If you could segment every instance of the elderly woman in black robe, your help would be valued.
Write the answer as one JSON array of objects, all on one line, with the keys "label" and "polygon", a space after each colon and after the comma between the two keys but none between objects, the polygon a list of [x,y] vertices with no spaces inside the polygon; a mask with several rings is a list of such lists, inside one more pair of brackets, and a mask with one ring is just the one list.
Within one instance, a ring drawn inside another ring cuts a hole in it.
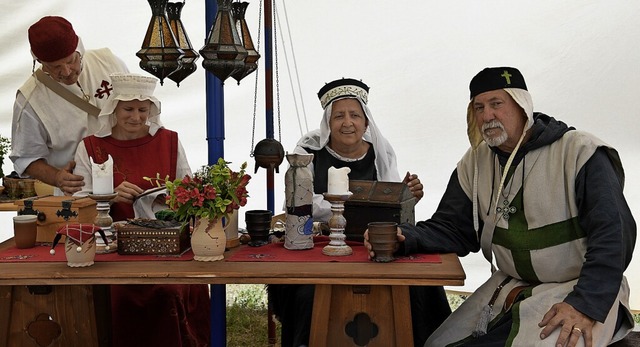
[{"label": "elderly woman in black robe", "polygon": [[[378,129],[367,106],[369,87],[362,82],[352,79],[340,79],[327,84],[317,93],[325,113],[318,129],[314,130],[303,136],[299,141],[294,152],[301,154],[314,154],[313,162],[309,166],[314,175],[313,220],[325,222],[331,217],[330,204],[323,198],[322,193],[327,192],[327,174],[329,167],[341,168],[350,167],[349,180],[374,180],[406,183],[417,201],[423,196],[423,186],[417,176],[407,172],[403,180],[399,176],[394,149]],[[282,346],[295,347],[308,345],[315,285],[270,285],[268,289],[269,301],[274,313],[282,325]],[[422,346],[429,335],[451,312],[443,287],[424,287],[410,287],[412,319],[415,346]]]}]

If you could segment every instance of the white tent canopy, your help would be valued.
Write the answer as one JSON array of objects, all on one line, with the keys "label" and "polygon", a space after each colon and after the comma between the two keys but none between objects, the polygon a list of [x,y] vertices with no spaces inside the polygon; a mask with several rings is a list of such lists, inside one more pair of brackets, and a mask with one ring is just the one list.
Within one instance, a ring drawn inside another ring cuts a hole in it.
[{"label": "white tent canopy", "polygon": [[[286,150],[292,151],[303,130],[317,127],[322,113],[315,94],[324,83],[340,77],[360,78],[370,86],[370,106],[378,125],[395,148],[401,173],[407,170],[418,174],[426,187],[426,196],[416,207],[417,219],[426,219],[434,212],[455,164],[469,146],[465,131],[465,113],[468,100],[468,84],[472,76],[486,66],[514,65],[524,73],[536,110],[544,112],[580,129],[592,132],[619,150],[627,175],[625,194],[636,218],[640,218],[640,139],[637,120],[640,115],[640,49],[638,45],[640,2],[622,0],[600,1],[567,0],[515,1],[382,1],[330,0],[318,2],[275,0],[281,27],[276,27],[278,43],[293,40],[294,46],[281,46],[278,51],[280,115],[276,114],[275,134]],[[51,0],[35,5],[28,1],[14,1],[3,5],[0,22],[6,23],[0,36],[0,135],[10,136],[12,108],[15,91],[31,72],[32,64],[27,38],[27,28],[44,15],[61,15],[71,21],[88,49],[106,46],[125,60],[132,72],[142,73],[135,54],[140,48],[151,14],[148,1],[114,0],[101,2],[76,0]],[[181,83],[178,89],[170,79],[157,89],[157,96],[163,103],[163,123],[179,133],[193,169],[206,164],[204,72],[199,59],[197,71]],[[242,80],[240,87],[230,78],[225,85],[226,159],[238,164],[247,160],[251,169],[255,161],[250,157],[255,73]],[[195,49],[203,47],[206,33],[203,1],[187,1],[182,12],[182,19]],[[468,278],[465,287],[451,289],[472,291],[489,275],[489,267],[479,253],[462,259]],[[241,211],[240,226],[244,225],[243,210],[266,208],[266,172],[260,169],[249,186],[250,202]],[[265,137],[263,87],[263,60],[260,60],[255,144]],[[631,275],[640,271],[640,251],[636,250],[636,257],[626,276],[631,280],[633,308],[640,309],[640,279]],[[246,17],[257,45],[258,1],[250,3]],[[285,162],[275,178],[276,206],[283,206]],[[7,158],[3,166],[6,173],[13,169]],[[11,235],[6,227],[0,233],[3,239]],[[298,80],[301,87],[290,87],[288,82]],[[303,106],[308,120],[300,119]],[[3,212],[3,225],[11,225]]]}]

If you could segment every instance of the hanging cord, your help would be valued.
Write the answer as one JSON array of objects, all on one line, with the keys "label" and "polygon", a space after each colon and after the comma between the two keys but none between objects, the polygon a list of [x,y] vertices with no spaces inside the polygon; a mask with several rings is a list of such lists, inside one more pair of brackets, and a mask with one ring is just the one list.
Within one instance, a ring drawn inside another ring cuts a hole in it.
[{"label": "hanging cord", "polygon": [[[522,142],[525,137],[527,130],[524,128],[522,134],[514,149],[509,157],[505,166],[506,169],[504,171],[498,188],[498,192],[495,203],[495,206],[497,206],[500,199],[504,184],[506,178],[509,170],[507,169],[511,167],[512,162],[518,151]],[[496,212],[496,221],[498,215]]]},{"label": "hanging cord", "polygon": [[[258,73],[260,69],[256,69],[255,72],[254,98],[253,103],[253,112],[252,129],[251,144],[250,153],[250,157],[254,158],[254,147],[255,131],[257,108],[257,102],[258,80]],[[258,35],[257,41],[256,52],[259,52],[260,48],[261,29],[262,27],[261,23],[262,15],[262,6],[263,2],[260,0],[259,7],[259,12],[258,16],[259,20],[258,25]]]},{"label": "hanging cord", "polygon": [[[297,65],[291,32],[286,9],[285,1],[283,0],[283,6],[286,25],[286,29],[291,47],[291,54],[293,62],[295,76],[297,84],[302,111],[305,124],[303,129],[300,118],[300,112],[299,112],[296,92],[294,88],[294,84],[292,80],[292,74],[290,69],[286,46],[283,43],[283,48],[285,60],[289,77],[289,81],[290,85],[297,117],[300,133],[301,136],[308,132],[308,127],[306,115],[306,111],[304,105],[304,100],[300,85],[299,75]],[[282,34],[282,28],[280,28],[282,42],[286,42]],[[277,24],[280,25],[280,21],[278,16]]]},{"label": "hanging cord", "polygon": [[[493,213],[493,221],[489,223],[486,220],[485,223],[480,241],[482,252],[485,257],[491,265],[491,272],[494,273],[496,268],[493,262],[492,244],[495,227],[498,223],[499,215],[497,209]],[[512,162],[518,151],[522,142],[526,135],[527,130],[525,127],[516,145],[509,157],[505,166],[505,168],[511,167]],[[498,206],[505,180],[509,171],[508,169],[503,172],[500,182],[494,206]],[[474,208],[474,224],[478,217],[476,208]],[[474,198],[475,203],[477,203],[477,195]],[[476,171],[477,169],[477,160],[476,162]],[[490,225],[490,229],[486,227]]]},{"label": "hanging cord", "polygon": [[[281,126],[280,99],[279,78],[278,57],[277,32],[277,28],[279,23],[276,19],[276,25],[273,26],[274,36],[273,34],[274,44],[274,50],[273,48],[274,56],[275,68],[276,92],[276,104],[277,108],[278,130],[278,142],[282,143],[281,142]],[[276,7],[276,3],[274,0],[273,7],[273,18],[275,19],[277,18]]]},{"label": "hanging cord", "polygon": [[289,37],[289,41],[291,46],[292,57],[293,61],[296,80],[300,97],[301,106],[302,108],[303,118],[305,122],[305,133],[309,131],[308,123],[307,121],[306,112],[302,90],[298,70],[297,65],[297,61],[294,48],[289,22],[285,4],[285,0],[283,0],[283,5],[286,23],[287,23],[287,32]]}]

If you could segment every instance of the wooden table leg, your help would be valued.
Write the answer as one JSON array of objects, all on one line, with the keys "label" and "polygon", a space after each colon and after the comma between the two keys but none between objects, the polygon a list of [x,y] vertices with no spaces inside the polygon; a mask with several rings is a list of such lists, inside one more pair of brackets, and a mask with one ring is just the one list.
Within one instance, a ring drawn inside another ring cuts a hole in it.
[{"label": "wooden table leg", "polygon": [[310,347],[354,345],[358,346],[383,347],[398,347],[413,346],[413,340],[409,292],[408,286],[330,285],[316,285],[312,318],[312,325],[310,337]]},{"label": "wooden table leg", "polygon": [[312,314],[312,318],[310,336],[310,347],[327,346],[327,335],[329,331],[329,318],[331,306],[331,297],[332,285],[315,285],[314,300]]},{"label": "wooden table leg", "polygon": [[276,325],[271,307],[267,304],[268,308],[267,309],[267,324],[268,338],[268,342],[269,346],[275,346],[277,341],[276,332]]},{"label": "wooden table leg", "polygon": [[110,285],[92,285],[93,293],[93,298],[98,339],[98,347],[112,347],[112,318],[111,314]]},{"label": "wooden table leg", "polygon": [[11,286],[0,286],[0,347],[7,347],[8,345],[9,330],[11,317],[12,297],[12,293]]},{"label": "wooden table leg", "polygon": [[391,293],[393,300],[393,316],[395,317],[394,322],[395,324],[394,331],[403,333],[397,333],[395,337],[396,341],[396,346],[413,346],[413,333],[410,296],[408,286],[391,286]]},{"label": "wooden table leg", "polygon": [[[6,346],[50,346],[54,347],[73,346],[99,346],[95,315],[92,286],[88,285],[70,285],[68,286],[10,286],[9,304],[5,306],[4,295],[8,294],[5,286],[0,289],[0,293],[4,294],[1,300],[4,308],[8,306],[8,315],[4,311],[0,316],[0,323],[8,318],[8,332],[1,337],[6,339]],[[5,329],[1,325],[0,329]]]}]

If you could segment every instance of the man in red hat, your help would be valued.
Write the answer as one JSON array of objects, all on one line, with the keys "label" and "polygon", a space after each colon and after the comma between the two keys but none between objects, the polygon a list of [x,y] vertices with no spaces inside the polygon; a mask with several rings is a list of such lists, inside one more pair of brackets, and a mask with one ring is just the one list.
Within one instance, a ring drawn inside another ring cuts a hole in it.
[{"label": "man in red hat", "polygon": [[[82,176],[72,174],[75,164],[73,159],[77,145],[85,136],[92,134],[98,127],[97,115],[103,105],[111,96],[111,83],[109,74],[119,72],[128,72],[126,65],[107,48],[85,51],[82,41],[68,21],[62,17],[45,16],[27,30],[34,63],[34,72],[18,90],[14,106],[12,128],[12,150],[10,157],[14,164],[14,168],[18,175],[35,178],[56,188],[55,195],[70,195],[80,190],[84,184]],[[42,65],[36,70],[36,62]]]}]

